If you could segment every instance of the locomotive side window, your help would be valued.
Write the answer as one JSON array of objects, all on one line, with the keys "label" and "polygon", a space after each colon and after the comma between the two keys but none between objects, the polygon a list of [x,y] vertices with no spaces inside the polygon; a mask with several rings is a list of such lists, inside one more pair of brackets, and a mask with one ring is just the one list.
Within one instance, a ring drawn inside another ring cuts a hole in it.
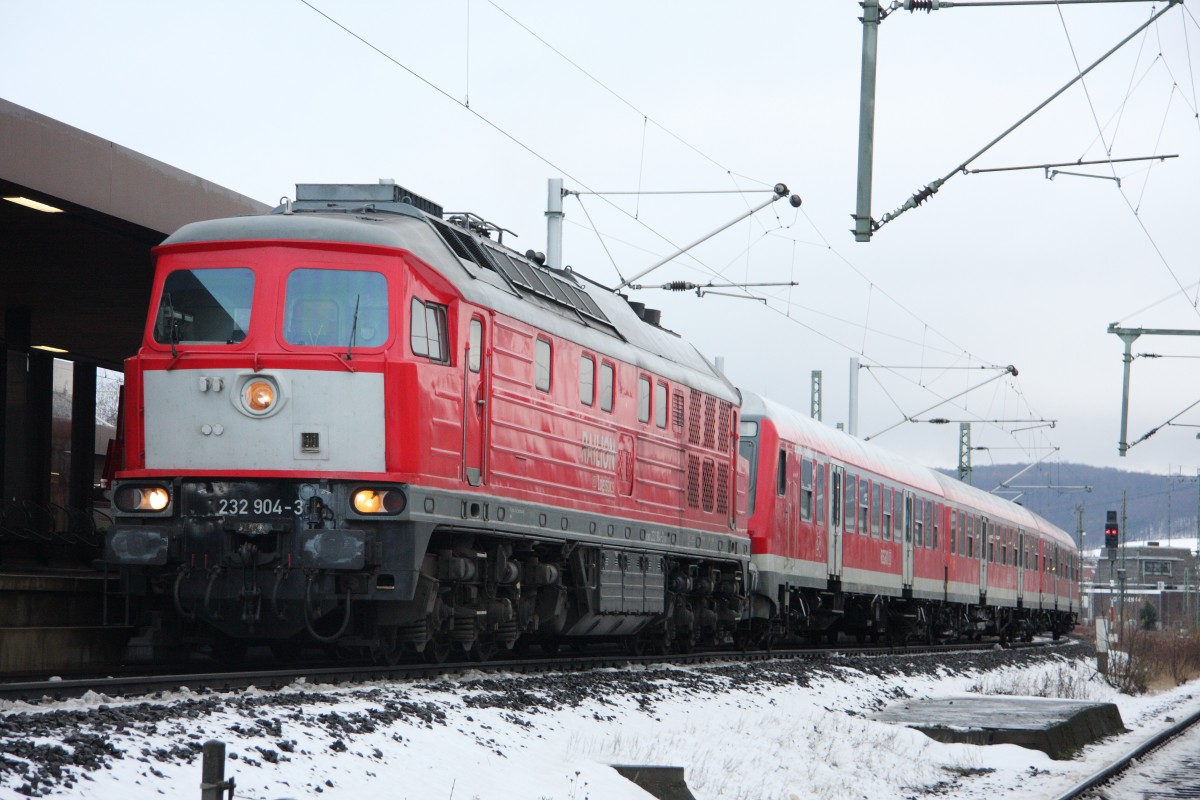
[{"label": "locomotive side window", "polygon": [[600,403],[602,411],[611,412],[613,409],[614,387],[614,366],[610,363],[606,362],[602,362],[601,366],[600,381]]},{"label": "locomotive side window", "polygon": [[801,464],[801,481],[800,504],[801,519],[804,521],[810,521],[812,517],[813,487],[813,460],[802,457]]},{"label": "locomotive side window", "polygon": [[638,418],[640,422],[645,423],[649,421],[650,417],[651,391],[651,383],[649,378],[645,376],[639,376],[638,383]]},{"label": "locomotive side window", "polygon": [[667,425],[667,401],[668,391],[666,383],[658,382],[655,387],[654,403],[655,419],[655,423],[658,428],[665,429]]},{"label": "locomotive side window", "polygon": [[[385,343],[388,337],[387,281],[381,273],[369,271],[300,268],[294,270],[287,276],[283,336],[286,343],[303,346],[376,347]],[[437,330],[439,349],[445,349],[445,324],[444,318]],[[448,361],[448,353],[442,353],[432,360]]]},{"label": "locomotive side window", "polygon": [[449,352],[447,335],[446,308],[432,303],[427,304],[414,297],[411,307],[411,332],[410,343],[412,351],[415,355],[424,356],[437,363],[449,363]]},{"label": "locomotive side window", "polygon": [[469,331],[469,352],[468,365],[471,372],[478,373],[481,368],[482,344],[482,322],[477,318],[472,318],[470,322]]},{"label": "locomotive side window", "polygon": [[154,341],[163,344],[201,343],[236,344],[244,339],[249,327],[254,281],[254,273],[248,268],[222,268],[216,269],[178,270],[166,276],[153,330]]},{"label": "locomotive side window", "polygon": [[595,361],[590,355],[582,355],[580,361],[579,374],[580,400],[584,405],[591,406],[594,404],[595,392]]},{"label": "locomotive side window", "polygon": [[549,341],[540,338],[535,341],[535,386],[539,391],[549,392],[551,384],[551,345]]}]

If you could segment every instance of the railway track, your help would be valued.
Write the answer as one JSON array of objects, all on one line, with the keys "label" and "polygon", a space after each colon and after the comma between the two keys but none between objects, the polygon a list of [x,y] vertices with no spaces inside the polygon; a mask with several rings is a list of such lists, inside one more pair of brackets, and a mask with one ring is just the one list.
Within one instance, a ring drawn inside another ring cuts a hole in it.
[{"label": "railway track", "polygon": [[[468,661],[440,664],[401,664],[393,666],[351,664],[341,665],[317,664],[296,666],[283,669],[257,669],[230,671],[183,669],[167,671],[162,674],[131,674],[59,679],[0,682],[0,700],[17,701],[61,700],[81,697],[92,692],[112,697],[131,697],[178,690],[185,687],[194,691],[234,691],[250,687],[275,690],[301,682],[312,684],[367,683],[377,681],[399,681],[455,675],[470,672],[535,674],[540,672],[577,671],[638,665],[694,665],[728,660],[761,661],[776,659],[826,659],[835,655],[884,656],[954,653],[990,650],[993,646],[974,643],[900,647],[854,646],[746,652],[722,650],[683,654],[634,656],[618,650],[547,658],[515,658],[482,662]],[[1014,643],[1010,649],[1053,646],[1051,642]]]},{"label": "railway track", "polygon": [[[1054,800],[1103,800],[1114,797],[1129,796],[1124,794],[1110,794],[1106,789],[1128,775],[1131,768],[1154,753],[1180,741],[1183,736],[1200,734],[1200,710],[1188,717],[1159,732],[1123,756],[1059,796]],[[1140,791],[1136,796],[1153,800],[1167,800],[1171,798],[1200,798],[1200,760],[1193,758],[1179,761],[1168,772],[1156,778],[1163,790],[1150,792]],[[1199,745],[1192,750],[1200,749]]]}]

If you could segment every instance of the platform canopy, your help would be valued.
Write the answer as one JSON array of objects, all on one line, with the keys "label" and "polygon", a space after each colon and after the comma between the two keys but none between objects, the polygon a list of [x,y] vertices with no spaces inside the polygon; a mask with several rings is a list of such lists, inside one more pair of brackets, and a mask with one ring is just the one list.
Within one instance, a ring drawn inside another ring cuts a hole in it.
[{"label": "platform canopy", "polygon": [[[260,212],[268,206],[196,176],[4,100],[0,101],[0,198],[23,197],[61,211],[40,210],[0,199],[0,247],[3,263],[0,309],[9,350],[45,344],[114,368],[136,350],[146,313],[151,265],[149,249],[186,222]],[[27,325],[30,342],[20,341]]]}]

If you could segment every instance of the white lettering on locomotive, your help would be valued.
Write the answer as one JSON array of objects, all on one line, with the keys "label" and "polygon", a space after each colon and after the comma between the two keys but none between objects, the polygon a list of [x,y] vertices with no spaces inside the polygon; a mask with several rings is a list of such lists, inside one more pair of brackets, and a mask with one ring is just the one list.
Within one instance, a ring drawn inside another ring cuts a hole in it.
[{"label": "white lettering on locomotive", "polygon": [[597,435],[584,430],[582,434],[581,459],[583,464],[593,466],[604,470],[615,471],[616,465],[616,442],[612,436],[601,434]]}]

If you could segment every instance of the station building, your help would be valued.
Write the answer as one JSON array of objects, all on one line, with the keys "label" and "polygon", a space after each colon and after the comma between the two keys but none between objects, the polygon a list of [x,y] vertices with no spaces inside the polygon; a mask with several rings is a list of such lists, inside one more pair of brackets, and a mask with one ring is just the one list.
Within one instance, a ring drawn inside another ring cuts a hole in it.
[{"label": "station building", "polygon": [[82,542],[104,525],[104,499],[98,490],[101,464],[114,432],[123,359],[135,353],[142,337],[152,278],[152,248],[180,226],[197,220],[264,212],[269,206],[121,146],[0,98],[0,377],[0,481],[3,503],[0,519],[0,568],[12,561],[45,558],[59,538]]}]

